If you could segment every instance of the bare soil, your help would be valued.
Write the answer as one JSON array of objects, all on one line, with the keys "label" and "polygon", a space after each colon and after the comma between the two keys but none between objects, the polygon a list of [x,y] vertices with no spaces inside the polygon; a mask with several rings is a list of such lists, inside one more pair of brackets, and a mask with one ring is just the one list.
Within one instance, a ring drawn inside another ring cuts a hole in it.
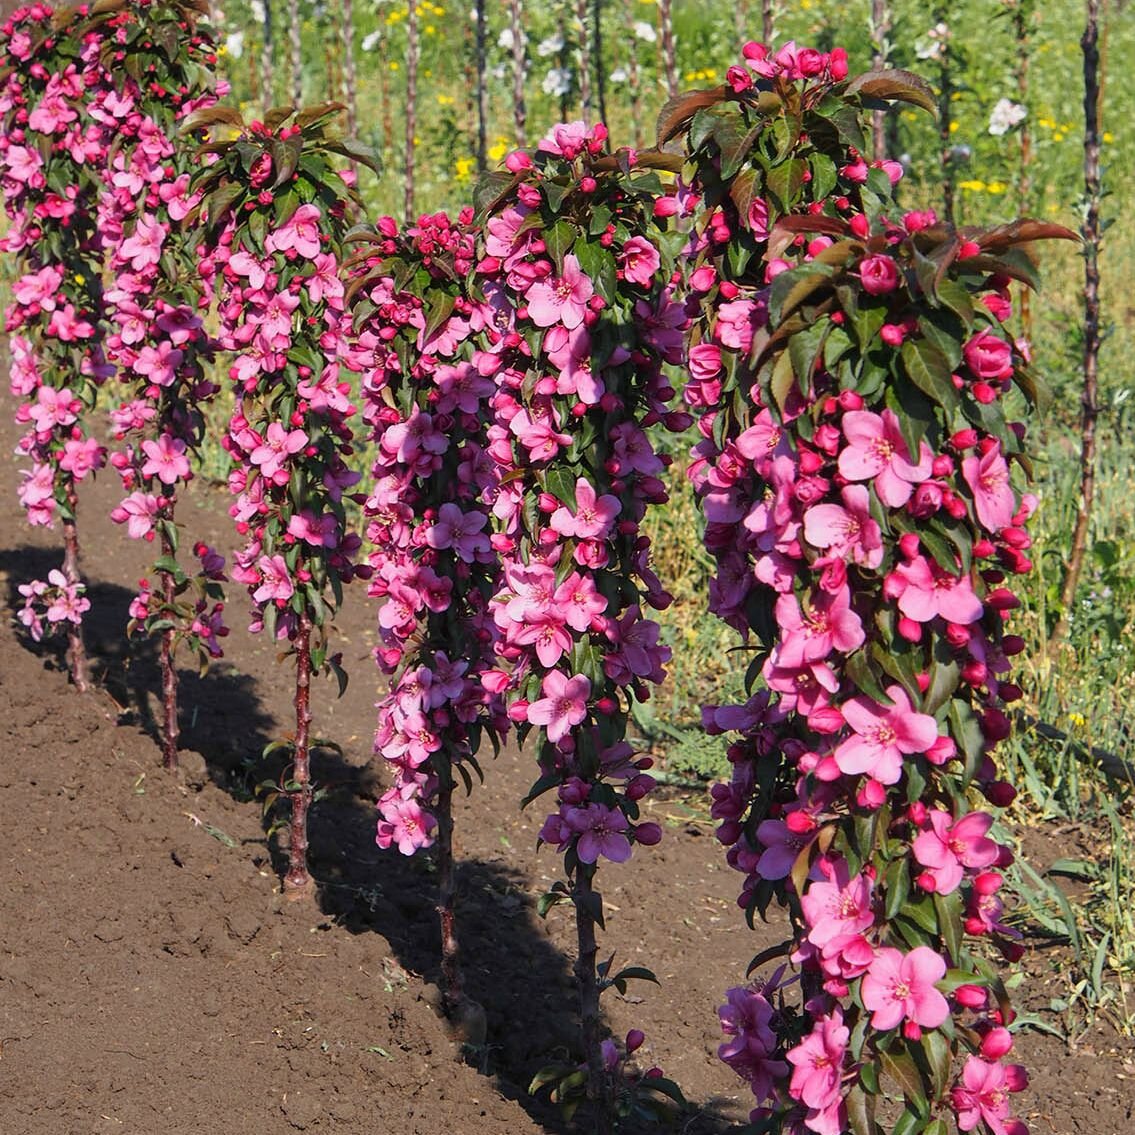
[{"label": "bare soil", "polygon": [[[105,517],[115,501],[115,477],[105,472],[82,496],[84,565],[90,584],[89,641],[100,689],[82,697],[70,687],[57,652],[24,642],[12,625],[17,585],[57,565],[56,533],[27,529],[15,499],[14,432],[0,426],[0,516],[8,536],[0,555],[0,707],[3,838],[0,843],[0,1127],[4,1135],[188,1135],[298,1130],[412,1135],[571,1131],[548,1104],[525,1093],[530,1077],[544,1064],[569,1055],[573,1044],[572,927],[563,907],[540,921],[533,906],[559,867],[554,852],[534,853],[540,815],[517,808],[532,779],[532,759],[511,749],[486,767],[486,782],[459,809],[460,931],[470,994],[486,1009],[485,1043],[464,1053],[429,1007],[436,966],[435,885],[428,856],[408,860],[374,845],[374,803],[385,775],[370,756],[377,674],[370,661],[374,614],[358,596],[341,613],[338,634],[353,681],[339,701],[330,683],[315,690],[315,732],[343,746],[317,755],[314,774],[328,791],[312,812],[312,863],[318,886],[311,902],[287,903],[279,891],[280,849],[266,835],[254,784],[280,771],[257,757],[265,744],[289,730],[289,666],[277,664],[273,645],[243,633],[242,595],[233,594],[228,657],[202,677],[183,672],[183,771],[164,774],[154,740],[156,669],[148,646],[123,640],[127,603],[152,549],[130,541]],[[695,1108],[678,1126],[691,1135],[730,1129],[748,1114],[748,1089],[718,1061],[716,1008],[755,952],[782,937],[782,926],[748,930],[734,900],[739,879],[726,867],[702,797],[677,797],[651,805],[667,833],[662,845],[600,872],[609,921],[603,942],[622,964],[648,965],[662,981],[605,997],[608,1024],[616,1036],[633,1026],[647,1031],[643,1056],[678,1081]],[[1036,1031],[1023,1034],[1017,1047],[1033,1078],[1020,1109],[1039,1135],[1127,1135],[1135,1108],[1135,1047],[1101,1021],[1069,1045]],[[199,484],[181,509],[187,537],[232,546],[224,492]],[[1019,999],[1036,1011],[1061,994],[1069,965],[1061,951],[1035,951]],[[1068,851],[1062,835],[1030,843],[1038,868]]]}]

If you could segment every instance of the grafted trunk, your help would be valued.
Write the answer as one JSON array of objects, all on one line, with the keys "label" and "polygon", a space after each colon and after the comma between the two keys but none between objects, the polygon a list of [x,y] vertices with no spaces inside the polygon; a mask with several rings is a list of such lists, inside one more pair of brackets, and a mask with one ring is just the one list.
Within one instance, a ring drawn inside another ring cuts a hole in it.
[{"label": "grafted trunk", "polygon": [[305,893],[311,882],[307,861],[308,843],[308,816],[312,795],[310,768],[310,688],[312,672],[311,657],[311,640],[312,626],[309,614],[305,611],[299,616],[295,647],[296,654],[295,711],[296,725],[291,779],[294,786],[288,793],[291,806],[289,852],[289,868],[284,881],[285,889],[293,893]]},{"label": "grafted trunk", "polygon": [[[63,521],[64,548],[63,575],[69,584],[81,583],[79,534],[76,521],[77,497],[73,483],[68,483],[66,494],[71,516]],[[68,621],[68,639],[67,658],[72,682],[80,692],[86,692],[90,687],[90,671],[81,626]]]},{"label": "grafted trunk", "polygon": [[581,1034],[588,1074],[587,1093],[593,1112],[591,1129],[598,1135],[611,1135],[614,1129],[614,1104],[611,1080],[605,1069],[601,1047],[600,993],[596,969],[597,958],[596,921],[593,912],[595,903],[601,901],[593,888],[594,867],[580,863],[574,882],[574,900],[577,934],[577,956],[574,966],[579,995]]},{"label": "grafted trunk", "polygon": [[1083,566],[1094,505],[1098,414],[1098,359],[1101,341],[1100,288],[1099,258],[1102,238],[1100,211],[1102,192],[1100,161],[1101,128],[1100,123],[1101,68],[1100,49],[1100,0],[1087,0],[1085,29],[1081,39],[1084,85],[1083,107],[1085,124],[1083,168],[1087,207],[1082,228],[1084,268],[1084,305],[1081,404],[1080,499],[1061,594],[1061,613],[1051,640],[1055,645],[1066,636]]},{"label": "grafted trunk", "polygon": [[[175,628],[167,628],[161,632],[159,656],[162,704],[162,721],[161,744],[164,767],[171,770],[178,768],[179,728],[178,681],[175,663]],[[176,598],[174,577],[169,571],[160,571],[159,575],[163,601],[167,608],[171,607]],[[174,549],[163,527],[161,538],[162,557],[173,557]],[[167,510],[167,519],[172,521],[172,503]]]},{"label": "grafted trunk", "polygon": [[274,35],[271,0],[263,0],[262,40],[260,65],[261,91],[261,99],[264,109],[270,108],[274,101]]},{"label": "grafted trunk", "polygon": [[303,100],[302,81],[302,24],[299,0],[288,0],[288,9],[290,56],[290,98],[294,106],[300,106]]},{"label": "grafted trunk", "polygon": [[[872,0],[870,32],[874,48],[873,61],[873,68],[879,70],[888,66],[888,38],[891,28],[891,12],[887,0]],[[888,153],[887,122],[887,112],[881,108],[872,112],[872,126],[873,158],[878,161],[897,155]]]},{"label": "grafted trunk", "polygon": [[406,223],[410,224],[414,222],[415,172],[415,149],[417,106],[417,76],[420,52],[418,17],[416,6],[412,3],[408,7],[407,29],[408,39],[406,65],[406,91],[404,189],[404,211]]},{"label": "grafted trunk", "polygon": [[355,42],[353,16],[353,0],[342,0],[342,22],[341,27],[345,96],[347,111],[347,128],[349,136],[353,138],[357,136],[358,126],[357,74],[355,60]]},{"label": "grafted trunk", "polygon": [[515,140],[518,147],[524,148],[527,144],[527,115],[525,89],[526,58],[522,0],[510,0],[510,26],[512,38],[513,111]]},{"label": "grafted trunk", "polygon": [[659,0],[660,37],[663,65],[668,97],[676,97],[678,90],[676,47],[673,30],[672,7],[672,0]]},{"label": "grafted trunk", "polygon": [[475,9],[475,25],[474,48],[476,110],[477,118],[477,170],[483,173],[487,167],[488,95],[486,76],[487,67],[486,56],[486,11],[485,0],[476,0]]}]

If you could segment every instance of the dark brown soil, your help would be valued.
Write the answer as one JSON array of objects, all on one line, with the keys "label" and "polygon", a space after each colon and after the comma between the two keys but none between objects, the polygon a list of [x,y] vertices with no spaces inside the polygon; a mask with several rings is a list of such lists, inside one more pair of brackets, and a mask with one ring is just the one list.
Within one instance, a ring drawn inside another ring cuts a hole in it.
[{"label": "dark brown soil", "polygon": [[[242,596],[233,595],[229,657],[202,678],[183,674],[184,772],[163,774],[153,736],[154,663],[150,651],[123,643],[126,604],[149,553],[104,519],[114,500],[114,475],[106,474],[82,498],[86,569],[93,603],[89,637],[102,689],[77,696],[51,649],[32,649],[10,625],[16,585],[55,566],[55,533],[27,530],[15,501],[16,460],[5,455],[0,473],[0,516],[10,537],[0,556],[0,721],[6,741],[0,767],[4,803],[0,901],[0,1131],[7,1135],[157,1135],[298,1130],[426,1135],[565,1132],[556,1112],[524,1091],[538,1067],[568,1054],[572,1041],[571,926],[562,908],[540,921],[533,903],[557,872],[557,856],[533,850],[540,817],[516,807],[532,778],[529,758],[511,750],[486,768],[487,784],[461,805],[458,821],[461,932],[470,993],[487,1011],[487,1042],[465,1060],[427,1003],[436,968],[433,879],[428,858],[407,859],[375,848],[373,804],[384,774],[370,765],[370,743],[377,676],[368,659],[373,615],[357,600],[343,613],[339,635],[353,683],[341,702],[327,685],[316,690],[316,732],[343,745],[344,755],[324,750],[314,764],[329,793],[314,809],[312,859],[319,892],[309,904],[280,898],[278,849],[266,837],[252,787],[278,770],[256,760],[265,743],[288,730],[288,668],[277,666],[273,646],[243,634]],[[757,950],[781,937],[778,926],[750,933],[734,903],[738,880],[724,864],[701,799],[673,799],[652,805],[667,834],[662,846],[600,873],[609,920],[603,942],[623,964],[649,965],[663,981],[604,998],[610,1027],[617,1036],[633,1025],[647,1031],[645,1057],[678,1081],[698,1110],[679,1125],[691,1135],[724,1129],[747,1114],[748,1090],[717,1061],[716,1007]],[[1073,1048],[1037,1031],[1022,1035],[1018,1048],[1034,1079],[1021,1108],[1040,1135],[1127,1135],[1135,1099],[1135,1048],[1101,1022]],[[188,534],[231,547],[222,495],[202,486],[182,508]],[[1061,994],[1068,959],[1057,952],[1036,952],[1021,996],[1035,1010]],[[0,449],[9,454],[15,437],[2,428]]]}]

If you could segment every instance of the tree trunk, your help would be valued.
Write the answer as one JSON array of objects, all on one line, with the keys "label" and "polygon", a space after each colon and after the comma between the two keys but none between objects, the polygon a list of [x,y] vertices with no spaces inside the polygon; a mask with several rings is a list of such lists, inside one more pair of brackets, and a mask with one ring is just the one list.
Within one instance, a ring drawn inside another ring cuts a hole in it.
[{"label": "tree trunk", "polygon": [[776,11],[775,0],[762,0],[762,32],[764,44],[771,46],[775,35]]},{"label": "tree trunk", "polygon": [[672,10],[672,0],[659,0],[660,35],[663,66],[668,96],[673,99],[678,93],[678,83],[676,49],[673,29]]},{"label": "tree trunk", "polygon": [[414,196],[415,150],[417,103],[417,76],[420,50],[418,20],[416,5],[411,3],[408,8],[407,29],[408,41],[406,63],[405,161],[404,168],[404,209],[406,225],[414,222]]},{"label": "tree trunk", "polygon": [[598,121],[606,123],[607,118],[606,97],[606,75],[603,56],[603,46],[602,23],[603,5],[602,0],[592,0],[592,26],[593,48],[592,56],[594,63]]},{"label": "tree trunk", "polygon": [[451,1018],[457,1017],[463,997],[463,992],[455,914],[456,893],[454,871],[452,798],[453,792],[452,771],[447,769],[440,782],[437,806],[437,836],[435,848],[438,873],[438,911],[441,939],[441,988],[444,1012]]},{"label": "tree trunk", "polygon": [[588,22],[588,0],[575,0],[574,27],[577,49],[577,60],[579,80],[581,112],[582,119],[590,124],[592,120],[592,104],[591,61]]},{"label": "tree trunk", "polygon": [[742,45],[750,39],[749,31],[750,5],[749,0],[735,0],[733,7],[734,13],[734,27],[735,35],[738,45]]},{"label": "tree trunk", "polygon": [[515,142],[517,146],[522,148],[527,145],[526,123],[527,117],[525,87],[526,53],[523,19],[522,0],[510,0],[510,25],[512,37],[513,105]]},{"label": "tree trunk", "polygon": [[[943,219],[949,224],[955,224],[955,191],[952,149],[952,98],[953,92],[952,73],[949,43],[949,32],[941,38],[939,60],[939,95],[938,104],[939,118],[940,164],[942,180]],[[951,14],[948,4],[935,8],[934,23],[948,25],[948,18]]]},{"label": "tree trunk", "polygon": [[273,84],[274,64],[274,41],[271,0],[263,0],[263,36],[260,65],[261,79],[261,92],[263,109],[270,109],[274,101],[274,88]]},{"label": "tree trunk", "polygon": [[479,173],[483,173],[487,168],[488,96],[486,77],[487,66],[486,57],[486,11],[485,0],[476,0],[475,9],[475,35],[474,50],[477,129],[477,168]]},{"label": "tree trunk", "polygon": [[[179,728],[178,697],[178,683],[174,653],[174,641],[175,631],[173,627],[162,630],[160,641],[160,666],[162,709],[162,721],[161,744],[164,768],[172,770],[178,768]],[[161,571],[159,575],[163,602],[168,609],[175,601],[175,581],[172,572]],[[161,548],[163,557],[173,557],[174,549],[163,525],[161,535]],[[172,503],[166,510],[167,515],[163,519],[172,524]]]},{"label": "tree trunk", "polygon": [[353,0],[342,0],[342,23],[341,27],[345,96],[347,111],[347,131],[351,138],[357,137],[358,124],[357,74],[355,60],[355,43],[353,17]]},{"label": "tree trunk", "polygon": [[[71,517],[63,520],[64,551],[63,574],[69,584],[81,583],[80,560],[80,546],[76,520],[77,496],[73,482],[68,481],[66,492],[67,500]],[[72,682],[81,693],[90,689],[90,671],[81,626],[68,621],[68,643],[67,656]]]},{"label": "tree trunk", "polygon": [[[1017,52],[1018,102],[1028,110],[1030,105],[1030,72],[1034,9],[1032,0],[1017,0],[1013,12],[1013,21]],[[1018,213],[1023,216],[1031,215],[1032,183],[1031,179],[1032,149],[1031,116],[1027,113],[1019,130],[1019,171],[1017,189]],[[1033,326],[1030,289],[1022,285],[1019,292],[1023,337],[1031,343],[1033,336]]]},{"label": "tree trunk", "polygon": [[308,891],[311,881],[307,862],[308,840],[308,815],[312,794],[310,771],[310,686],[312,673],[311,658],[311,640],[312,626],[309,614],[305,610],[299,617],[295,646],[296,654],[295,712],[296,724],[294,743],[294,755],[291,778],[295,786],[288,794],[291,806],[289,852],[289,868],[284,881],[285,890],[297,895]]},{"label": "tree trunk", "polygon": [[1100,206],[1102,194],[1100,163],[1100,97],[1101,75],[1099,43],[1100,0],[1087,0],[1085,29],[1082,38],[1084,89],[1083,107],[1085,124],[1083,167],[1087,208],[1082,228],[1084,267],[1084,307],[1081,405],[1080,499],[1061,594],[1061,612],[1050,642],[1055,645],[1067,635],[1085,556],[1094,503],[1098,401],[1098,360],[1101,338],[1099,257],[1101,244]]},{"label": "tree trunk", "polygon": [[[877,70],[885,68],[888,64],[889,48],[888,38],[891,27],[891,14],[887,0],[872,0],[871,7],[870,33],[874,47],[873,68]],[[872,112],[872,127],[873,157],[877,161],[896,156],[887,152],[887,112],[881,108]]]},{"label": "tree trunk", "polygon": [[637,0],[624,0],[624,22],[628,55],[627,64],[633,139],[636,149],[641,149],[644,144],[641,87],[641,74],[638,57],[638,38],[634,30]]},{"label": "tree trunk", "polygon": [[575,876],[574,895],[578,949],[574,968],[579,993],[581,1036],[588,1073],[587,1095],[593,1109],[592,1130],[598,1135],[611,1135],[614,1129],[612,1084],[604,1066],[601,1044],[600,994],[596,972],[597,952],[594,905],[602,901],[592,887],[594,867],[580,863]]},{"label": "tree trunk", "polygon": [[302,27],[299,0],[288,0],[288,11],[290,55],[290,97],[293,106],[299,107],[303,102],[302,79]]}]

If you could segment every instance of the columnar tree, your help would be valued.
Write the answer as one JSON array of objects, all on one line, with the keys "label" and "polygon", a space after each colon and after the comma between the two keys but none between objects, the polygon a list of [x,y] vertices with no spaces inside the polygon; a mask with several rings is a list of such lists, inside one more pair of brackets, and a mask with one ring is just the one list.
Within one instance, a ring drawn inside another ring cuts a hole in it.
[{"label": "columnar tree", "polygon": [[[482,680],[505,695],[521,740],[533,742],[540,773],[525,802],[554,790],[557,798],[539,834],[563,855],[566,880],[558,882],[539,904],[542,913],[561,901],[574,907],[578,946],[576,967],[586,1068],[548,1069],[536,1082],[555,1082],[555,1097],[573,1107],[585,1082],[596,1131],[609,1131],[613,1108],[633,1112],[647,1097],[638,1088],[671,1089],[664,1080],[624,1078],[621,1052],[600,1033],[599,994],[650,972],[599,961],[596,930],[603,925],[603,903],[596,886],[599,860],[624,862],[635,844],[654,844],[662,835],[657,823],[641,821],[641,801],[654,787],[649,758],[637,757],[626,739],[632,702],[647,699],[670,654],[647,612],[671,601],[649,565],[650,543],[640,528],[647,507],[667,500],[662,475],[668,461],[654,449],[651,428],[683,429],[691,419],[669,407],[673,392],[662,365],[681,361],[684,308],[670,294],[675,252],[685,239],[666,227],[680,203],[665,193],[651,162],[675,165],[665,154],[637,158],[631,151],[608,152],[605,127],[577,122],[556,126],[532,153],[516,152],[506,160],[508,171],[481,180],[477,199],[486,223],[475,272],[481,299],[483,367],[496,381],[488,452],[501,470],[493,504],[493,545],[502,560],[499,586],[491,602],[500,668]],[[626,1049],[642,1041],[635,1032]]]},{"label": "columnar tree", "polygon": [[307,813],[312,800],[310,687],[313,676],[329,670],[345,681],[338,656],[330,651],[328,628],[346,583],[369,570],[356,562],[361,539],[349,529],[344,498],[362,476],[347,464],[353,455],[351,384],[343,373],[351,358],[339,269],[354,174],[336,169],[337,158],[374,162],[368,150],[337,138],[331,122],[341,108],[333,104],[297,113],[286,107],[246,126],[234,112],[213,111],[215,121],[239,133],[202,149],[216,160],[199,174],[192,188],[202,196],[203,241],[208,252],[204,270],[215,274],[222,348],[235,353],[229,372],[236,401],[224,443],[234,464],[228,483],[236,499],[230,511],[247,543],[235,556],[231,578],[248,586],[254,611],[251,629],[287,643],[296,665],[295,696],[296,729],[290,743],[291,771],[281,787],[291,806],[289,866],[284,885],[293,893],[307,890]]},{"label": "columnar tree", "polygon": [[73,20],[55,17],[49,5],[38,4],[16,10],[3,27],[4,68],[0,104],[0,161],[5,208],[10,222],[2,249],[14,257],[19,271],[5,321],[11,340],[11,389],[22,401],[16,420],[27,427],[17,450],[32,462],[18,493],[31,524],[49,526],[61,520],[65,553],[60,571],[26,585],[21,619],[37,639],[44,632],[44,622],[67,625],[70,675],[77,688],[87,690],[91,678],[81,630],[82,613],[89,608],[80,574],[77,486],[104,464],[105,450],[90,428],[98,391],[110,373],[103,350],[103,250],[96,205],[110,138],[104,126],[80,114],[87,81],[100,82],[98,46],[84,43]]},{"label": "columnar tree", "polygon": [[[1012,1009],[988,942],[1010,960],[1021,952],[997,896],[1011,852],[989,836],[994,817],[979,804],[1008,805],[1014,792],[998,775],[993,750],[1010,732],[1006,707],[1022,695],[1007,673],[1023,641],[1007,633],[1005,618],[1018,603],[1011,578],[1029,570],[1027,521],[1036,500],[1022,491],[1011,466],[1028,469],[1025,426],[1008,418],[1013,388],[1032,401],[1036,382],[1006,331],[1010,281],[1036,279],[1024,244],[1068,231],[1026,220],[990,231],[957,230],[926,212],[901,212],[890,194],[902,168],[886,159],[869,166],[859,118],[879,98],[933,106],[930,90],[914,76],[882,71],[847,79],[846,54],[753,44],[717,91],[690,92],[663,110],[660,141],[682,132],[703,203],[691,250],[689,285],[702,308],[691,339],[687,403],[699,413],[701,434],[691,472],[706,519],[706,544],[718,565],[710,609],[737,629],[751,652],[745,704],[704,708],[709,732],[741,734],[729,747],[733,781],[715,790],[715,811],[730,863],[745,876],[740,903],[751,920],[776,900],[790,911],[791,937],[754,958],[749,972],[784,958],[776,970],[728,993],[721,1056],[754,1088],[756,1131],[946,1132],[950,1112],[962,1129],[1024,1130],[1009,1114],[1008,1096],[1025,1086],[1025,1070],[1010,1062]],[[902,1114],[875,1112],[884,1091],[901,1096]]]}]

